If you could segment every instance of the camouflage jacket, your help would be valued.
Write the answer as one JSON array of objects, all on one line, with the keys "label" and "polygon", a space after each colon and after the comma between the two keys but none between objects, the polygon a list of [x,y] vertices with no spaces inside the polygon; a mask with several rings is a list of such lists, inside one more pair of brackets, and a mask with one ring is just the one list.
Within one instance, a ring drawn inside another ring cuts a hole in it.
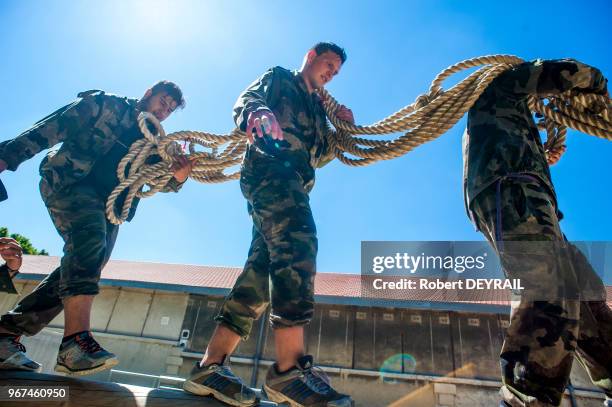
[{"label": "camouflage jacket", "polygon": [[[39,152],[60,143],[61,147],[57,150],[50,151],[40,166],[40,173],[54,192],[58,192],[67,187],[85,179],[100,160],[104,159],[114,146],[122,140],[133,139],[133,132],[137,131],[137,100],[108,94],[102,91],[93,90],[79,93],[75,101],[63,107],[41,120],[17,137],[0,143],[0,158],[6,162],[9,170],[15,171],[19,165]],[[166,189],[177,192],[181,185],[172,178]],[[108,176],[116,180],[116,172],[110,172]],[[129,145],[123,147],[128,151]]]},{"label": "camouflage jacket", "polygon": [[234,120],[241,130],[246,130],[247,120],[250,113],[259,110],[269,110],[274,113],[282,129],[284,140],[280,141],[274,140],[267,136],[263,138],[255,137],[255,143],[249,146],[243,166],[251,166],[251,160],[268,161],[272,169],[276,166],[296,171],[301,177],[308,192],[314,186],[314,169],[321,167],[333,159],[329,150],[326,136],[329,125],[318,94],[310,94],[303,79],[297,71],[290,71],[281,67],[274,67],[249,86],[239,97],[234,107]]},{"label": "camouflage jacket", "polygon": [[521,64],[497,77],[487,88],[469,111],[467,129],[463,141],[464,175],[464,189],[466,204],[468,209],[473,199],[488,186],[509,175],[518,173],[531,175],[540,179],[550,190],[554,198],[554,190],[540,135],[528,106],[527,99],[528,95],[543,96],[557,94],[571,90],[605,93],[607,81],[599,70],[571,59],[561,60],[538,60]]}]

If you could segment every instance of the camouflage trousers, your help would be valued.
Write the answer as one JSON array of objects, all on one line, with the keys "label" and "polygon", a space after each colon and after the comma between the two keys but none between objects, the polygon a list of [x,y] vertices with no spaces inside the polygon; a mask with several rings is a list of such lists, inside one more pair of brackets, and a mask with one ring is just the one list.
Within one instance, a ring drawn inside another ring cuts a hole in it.
[{"label": "camouflage trousers", "polygon": [[118,227],[107,221],[105,213],[105,203],[91,186],[76,185],[57,193],[52,192],[43,178],[40,185],[41,193],[53,222],[64,241],[63,256],[59,267],[49,274],[31,293],[26,296],[10,311],[0,317],[0,330],[20,335],[35,335],[63,310],[62,298],[78,295],[96,295],[99,291],[98,283],[102,269],[109,259],[117,236]]},{"label": "camouflage trousers", "polygon": [[248,210],[253,222],[252,240],[245,266],[215,320],[233,330],[245,339],[249,336],[253,322],[263,314],[271,300],[270,322],[274,328],[295,326],[306,324],[311,320],[314,312],[314,280],[316,269],[317,240],[316,229],[310,206],[308,193],[305,189],[300,176],[289,169],[268,170],[262,173],[252,172],[243,167],[240,184],[242,191],[248,202]]},{"label": "camouflage trousers", "polygon": [[553,194],[539,179],[527,175],[517,174],[500,179],[473,199],[471,208],[477,226],[498,253],[507,278],[520,278],[525,291],[513,295],[510,324],[501,350],[502,396],[511,406],[558,406],[569,378],[574,356],[584,365],[594,383],[612,396],[612,312],[605,302],[605,289],[602,282],[584,256],[575,246],[567,242],[559,226],[559,219]]}]

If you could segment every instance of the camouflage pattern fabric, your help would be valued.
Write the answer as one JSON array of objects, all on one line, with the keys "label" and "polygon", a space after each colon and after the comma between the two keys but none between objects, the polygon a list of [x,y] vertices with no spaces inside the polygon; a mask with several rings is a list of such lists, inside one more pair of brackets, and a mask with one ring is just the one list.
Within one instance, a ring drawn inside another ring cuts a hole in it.
[{"label": "camouflage pattern fabric", "polygon": [[[19,164],[43,150],[63,142],[59,150],[50,151],[39,167],[42,178],[40,185],[41,194],[56,228],[65,242],[61,265],[45,278],[33,292],[18,303],[14,309],[1,317],[0,327],[17,334],[34,335],[63,310],[62,298],[77,295],[96,295],[99,291],[98,283],[102,269],[110,257],[119,228],[106,220],[105,205],[108,195],[117,183],[116,167],[132,142],[142,137],[137,126],[137,100],[108,94],[102,91],[87,91],[79,94],[77,100],[51,114],[17,137],[0,143],[0,158],[7,162],[9,170],[15,171]],[[172,178],[163,192],[178,191],[182,185]],[[134,200],[129,219],[133,218],[138,200]]]},{"label": "camouflage pattern fabric", "polygon": [[4,263],[0,268],[0,292],[5,292],[11,294],[16,294],[18,293],[14,285],[13,280],[10,275],[8,266]]},{"label": "camouflage pattern fabric", "polygon": [[526,88],[538,93],[571,90],[571,80],[576,88],[605,92],[605,80],[597,70],[576,61],[540,61],[522,66],[501,76],[499,82],[493,82],[470,111],[464,159],[466,171],[466,202],[476,225],[499,254],[507,278],[521,278],[524,292],[514,293],[510,324],[501,352],[502,396],[511,406],[558,406],[569,377],[575,355],[585,366],[594,382],[608,394],[612,394],[612,312],[605,303],[605,290],[602,282],[584,256],[576,247],[568,243],[559,226],[560,214],[538,132],[526,106]]},{"label": "camouflage pattern fabric", "polygon": [[239,97],[234,107],[234,120],[240,129],[245,130],[249,113],[259,110],[271,110],[276,117],[282,130],[284,141],[274,140],[268,137],[256,138],[255,143],[249,147],[249,151],[255,151],[267,158],[275,160],[292,169],[301,176],[308,191],[313,190],[315,174],[314,170],[323,166],[333,159],[333,153],[329,150],[326,136],[329,126],[320,98],[317,94],[310,94],[304,81],[297,71],[290,71],[281,67],[274,67],[269,70],[261,77],[248,87]]},{"label": "camouflage pattern fabric", "polygon": [[540,136],[527,104],[527,98],[530,94],[544,96],[572,90],[577,91],[587,91],[605,94],[607,81],[599,70],[573,60],[539,60],[522,64],[498,76],[483,93],[468,113],[468,133],[464,138],[464,180],[465,200],[468,207],[473,198],[499,178],[512,173],[521,173],[530,174],[541,179],[552,191],[553,187]]},{"label": "camouflage pattern fabric", "polygon": [[[32,157],[41,151],[62,143],[60,149],[50,151],[41,164],[40,173],[53,191],[61,191],[62,189],[85,179],[108,153],[119,144],[127,152],[130,146],[125,144],[143,136],[133,134],[138,131],[136,119],[138,114],[137,100],[105,93],[104,91],[91,90],[79,93],[76,100],[37,122],[32,127],[13,139],[0,142],[0,158],[6,162],[9,170],[15,171],[22,162]],[[179,186],[173,178],[168,190],[177,191]],[[111,180],[116,180],[116,175],[114,171],[107,173]],[[95,181],[100,181],[99,176]]]},{"label": "camouflage pattern fabric", "polygon": [[25,297],[10,311],[0,317],[0,327],[18,335],[35,335],[63,310],[62,298],[77,295],[96,295],[99,291],[98,283],[102,269],[109,259],[117,236],[118,226],[112,224],[106,219],[104,201],[100,199],[94,187],[87,185],[73,185],[62,193],[55,193],[44,179],[40,186],[42,195],[54,224],[64,241],[64,253],[59,267],[46,277],[30,294]]},{"label": "camouflage pattern fabric", "polygon": [[9,170],[15,171],[21,163],[43,150],[63,142],[61,147],[46,158],[41,166],[41,172],[51,188],[57,191],[85,177],[91,170],[96,161],[110,150],[122,132],[127,131],[134,127],[136,116],[136,100],[106,94],[102,91],[87,91],[78,94],[78,99],[42,119],[16,138],[0,143],[0,159],[7,162]]},{"label": "camouflage pattern fabric", "polygon": [[[509,328],[501,351],[502,381],[509,391],[507,401],[514,406],[558,406],[567,382],[575,354],[583,362],[595,384],[612,393],[612,313],[605,303],[605,291],[601,280],[578,249],[565,241],[560,229],[554,204],[546,186],[539,181],[505,179],[498,181],[502,186],[499,196],[494,185],[477,196],[473,203],[473,210],[479,228],[499,253],[507,278],[520,278],[525,291],[519,295],[515,295]],[[589,300],[576,299],[576,287],[589,288],[589,293],[577,291]],[[567,249],[563,249],[555,243],[564,243]]]},{"label": "camouflage pattern fabric", "polygon": [[234,110],[236,124],[244,130],[249,112],[261,109],[271,110],[275,115],[283,131],[284,140],[279,142],[266,137],[257,141],[249,147],[242,166],[240,183],[242,192],[248,202],[248,210],[253,220],[253,238],[245,266],[216,319],[246,339],[251,331],[253,320],[258,318],[265,310],[270,300],[272,305],[270,320],[273,327],[286,327],[306,324],[311,320],[314,312],[314,282],[318,244],[315,224],[311,210],[308,195],[314,184],[314,170],[330,160],[326,152],[327,147],[325,136],[327,121],[318,96],[308,93],[305,83],[298,73],[276,67],[267,72],[240,96]]}]

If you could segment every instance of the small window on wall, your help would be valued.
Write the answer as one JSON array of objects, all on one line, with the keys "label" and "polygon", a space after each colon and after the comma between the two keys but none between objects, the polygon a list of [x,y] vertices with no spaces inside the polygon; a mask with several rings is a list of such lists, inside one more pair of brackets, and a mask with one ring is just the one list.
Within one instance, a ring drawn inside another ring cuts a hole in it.
[{"label": "small window on wall", "polygon": [[356,312],[356,319],[359,320],[365,320],[367,317],[367,313],[365,312]]},{"label": "small window on wall", "polygon": [[332,318],[339,318],[340,316],[340,311],[338,310],[329,310],[329,316]]},{"label": "small window on wall", "polygon": [[449,325],[450,323],[450,317],[448,316],[439,316],[438,319],[438,323],[441,325]]},{"label": "small window on wall", "polygon": [[510,323],[509,320],[501,320],[500,323],[501,323],[501,327],[504,329],[510,328],[509,327]]},{"label": "small window on wall", "polygon": [[217,302],[215,301],[208,301],[207,303],[207,307],[210,308],[216,308],[217,304]]},{"label": "small window on wall", "polygon": [[414,315],[410,315],[410,321],[411,323],[420,324],[422,323],[422,318],[420,314],[412,314]]},{"label": "small window on wall", "polygon": [[394,321],[394,315],[391,313],[383,313],[383,320],[386,321]]},{"label": "small window on wall", "polygon": [[474,327],[479,327],[480,325],[480,320],[477,318],[468,318],[468,325]]}]

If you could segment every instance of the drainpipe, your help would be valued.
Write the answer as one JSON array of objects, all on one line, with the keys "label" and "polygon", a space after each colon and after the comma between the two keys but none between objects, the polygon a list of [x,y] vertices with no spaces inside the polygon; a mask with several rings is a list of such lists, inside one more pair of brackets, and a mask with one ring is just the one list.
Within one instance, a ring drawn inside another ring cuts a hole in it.
[{"label": "drainpipe", "polygon": [[578,407],[578,405],[576,401],[574,392],[574,388],[571,382],[571,380],[568,380],[567,389],[568,389],[571,406],[572,407]]},{"label": "drainpipe", "polygon": [[255,387],[257,383],[257,379],[258,373],[259,363],[262,355],[261,354],[263,348],[264,336],[267,321],[269,320],[268,313],[264,314],[265,318],[261,320],[261,324],[259,329],[258,336],[254,358],[253,363],[252,374],[250,382],[250,387]]}]

